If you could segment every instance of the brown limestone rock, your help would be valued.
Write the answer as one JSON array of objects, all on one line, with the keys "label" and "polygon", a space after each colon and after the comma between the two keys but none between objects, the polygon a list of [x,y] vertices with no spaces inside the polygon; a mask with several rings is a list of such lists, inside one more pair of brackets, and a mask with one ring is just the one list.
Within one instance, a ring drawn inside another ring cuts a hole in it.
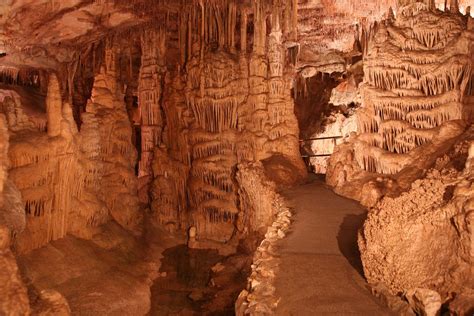
[{"label": "brown limestone rock", "polygon": [[[397,197],[385,197],[373,208],[369,210],[368,218],[359,234],[359,246],[365,274],[369,283],[373,284],[384,283],[392,294],[406,293],[412,305],[424,304],[424,292],[434,291],[440,294],[440,305],[450,301],[453,297],[468,297],[472,290],[472,268],[473,264],[472,247],[472,214],[474,194],[474,184],[472,180],[472,171],[467,162],[465,170],[458,171],[450,166],[451,162],[456,160],[455,155],[446,160],[445,165],[429,171],[427,176],[413,183],[410,190]],[[457,155],[467,157],[471,142],[462,142],[456,148]],[[463,309],[464,314],[473,307],[460,298],[459,304],[453,303],[457,310]],[[427,289],[422,291],[411,290],[418,288]],[[433,316],[434,312],[425,311]]]}]

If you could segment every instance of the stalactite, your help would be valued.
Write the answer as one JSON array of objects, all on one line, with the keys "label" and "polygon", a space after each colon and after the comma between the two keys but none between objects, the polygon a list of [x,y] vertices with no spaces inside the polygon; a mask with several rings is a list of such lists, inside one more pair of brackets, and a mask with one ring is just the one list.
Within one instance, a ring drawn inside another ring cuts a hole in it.
[{"label": "stalactite", "polygon": [[263,4],[261,0],[257,0],[254,4],[254,41],[253,52],[258,55],[263,55],[265,52],[266,33],[267,33],[266,27],[267,27],[265,10],[264,9]]},{"label": "stalactite", "polygon": [[298,39],[298,0],[293,0],[292,3],[292,36],[293,41],[297,41]]},{"label": "stalactite", "polygon": [[450,12],[455,14],[459,14],[459,1],[457,0],[451,0],[450,5]]}]

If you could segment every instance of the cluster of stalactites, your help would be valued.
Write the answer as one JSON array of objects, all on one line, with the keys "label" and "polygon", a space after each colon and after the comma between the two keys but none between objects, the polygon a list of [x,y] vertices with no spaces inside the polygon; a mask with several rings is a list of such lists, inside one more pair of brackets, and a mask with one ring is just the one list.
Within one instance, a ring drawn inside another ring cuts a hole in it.
[{"label": "cluster of stalactites", "polygon": [[[51,241],[65,236],[71,223],[70,216],[74,199],[81,197],[82,186],[82,178],[77,167],[77,163],[72,155],[66,154],[60,157],[51,155],[47,160],[42,162],[38,156],[40,152],[30,153],[27,157],[20,151],[14,149],[11,154],[14,158],[16,167],[12,172],[12,179],[22,193],[22,197],[27,217],[27,230],[19,236],[17,247],[19,252],[23,252],[40,247]],[[21,177],[28,173],[28,183]]]},{"label": "cluster of stalactites", "polygon": [[116,49],[108,42],[100,72],[95,78],[92,95],[85,112],[81,116],[83,123],[81,131],[77,130],[70,105],[61,98],[60,83],[54,74],[49,76],[46,103],[47,133],[30,132],[27,142],[20,133],[12,144],[11,157],[11,174],[13,180],[22,193],[27,217],[26,231],[18,237],[17,246],[19,252],[25,252],[44,245],[52,240],[63,237],[68,233],[87,238],[91,228],[103,224],[112,217],[125,228],[135,228],[137,206],[136,195],[137,185],[133,170],[136,154],[131,141],[131,130],[116,72],[117,60]]},{"label": "cluster of stalactites", "polygon": [[[425,6],[427,8],[431,10],[435,10],[436,8],[436,1],[434,0],[399,0],[398,3],[398,7],[401,8],[406,6],[413,5],[421,4]],[[446,11],[449,6],[449,11],[453,13],[457,13],[460,11],[459,0],[445,0],[444,7]]]},{"label": "cluster of stalactites", "polygon": [[[423,11],[428,11],[437,12],[438,10],[442,10],[456,14],[461,13],[459,2],[459,0],[445,0],[444,5],[438,7],[435,0],[399,0],[395,8],[390,7],[386,15],[386,19],[383,23],[392,24],[396,21],[396,16],[409,19],[415,15]],[[364,21],[357,25],[356,39],[360,44],[364,55],[366,54],[370,42],[372,42],[380,26],[380,22],[369,22]],[[422,33],[421,35],[425,37],[421,39],[427,47],[432,48],[436,46],[433,44],[440,40],[439,34],[448,31],[452,24],[448,23],[444,28],[437,28],[433,29],[424,27],[421,27]],[[423,47],[423,45],[418,45],[410,39],[408,39],[405,44],[405,49],[419,49]],[[469,18],[471,10],[471,6],[467,6],[464,11],[465,15]],[[450,39],[442,39],[446,42],[450,42]],[[393,29],[389,30],[393,32]]]},{"label": "cluster of stalactites", "polygon": [[21,68],[5,66],[0,66],[0,83],[18,85],[23,86],[27,86],[40,87],[41,84],[44,78],[42,78],[43,73],[35,69]]},{"label": "cluster of stalactites", "polygon": [[[244,84],[239,78],[236,65],[232,59],[225,58],[221,60],[213,58],[199,65],[199,57],[195,56],[188,68],[187,97],[187,104],[195,119],[195,123],[191,128],[189,142],[191,147],[192,163],[190,173],[189,200],[193,214],[192,219],[201,237],[222,241],[228,241],[233,234],[234,228],[233,224],[238,212],[237,205],[236,189],[233,180],[233,169],[237,162],[235,148],[238,108],[243,101],[242,88]],[[206,78],[201,82],[201,78]]]},{"label": "cluster of stalactites", "polygon": [[190,151],[188,139],[188,127],[190,114],[185,101],[183,78],[177,74],[171,81],[168,75],[164,88],[163,100],[162,104],[164,115],[163,146],[154,149],[153,168],[153,175],[154,179],[151,189],[151,209],[153,213],[152,218],[163,225],[172,226],[179,228],[187,228],[189,224],[188,219],[188,197],[187,193],[189,169],[192,161],[192,155]]},{"label": "cluster of stalactites", "polygon": [[[262,55],[265,53],[265,48],[268,18],[271,13],[281,16],[283,32],[296,41],[297,29],[297,15],[298,1],[294,0],[286,2],[274,0],[271,4],[267,1],[261,0],[253,1],[251,6],[234,0],[218,1],[200,1],[194,1],[192,5],[185,6],[179,16],[179,41],[180,61],[183,66],[191,57],[200,55],[202,59],[206,50],[213,49],[224,50],[233,53],[239,51],[245,53],[249,47],[250,38],[253,43],[252,52]],[[253,23],[253,34],[248,34],[249,23]]]}]

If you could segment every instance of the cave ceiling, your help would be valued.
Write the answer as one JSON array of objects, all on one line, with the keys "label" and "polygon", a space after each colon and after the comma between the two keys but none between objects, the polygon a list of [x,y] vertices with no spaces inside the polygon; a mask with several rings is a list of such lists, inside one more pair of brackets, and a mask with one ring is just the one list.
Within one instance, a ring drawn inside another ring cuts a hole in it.
[{"label": "cave ceiling", "polygon": [[[1,0],[0,5],[0,59],[2,67],[26,67],[56,69],[59,64],[71,62],[77,57],[77,53],[106,36],[150,24],[176,23],[177,17],[184,7],[195,4],[216,5],[230,0],[175,0],[171,1],[161,0],[110,0]],[[335,51],[349,51],[353,45],[355,25],[359,23],[370,23],[379,19],[385,15],[390,7],[396,7],[397,0],[382,1],[378,0],[297,0],[299,11],[298,31],[303,50],[302,59],[312,60],[322,52]],[[252,0],[235,0],[241,6],[252,6]],[[461,10],[465,10],[472,0],[460,0]],[[436,0],[438,7],[444,6],[444,0]],[[271,11],[272,0],[261,0],[268,3]]]}]

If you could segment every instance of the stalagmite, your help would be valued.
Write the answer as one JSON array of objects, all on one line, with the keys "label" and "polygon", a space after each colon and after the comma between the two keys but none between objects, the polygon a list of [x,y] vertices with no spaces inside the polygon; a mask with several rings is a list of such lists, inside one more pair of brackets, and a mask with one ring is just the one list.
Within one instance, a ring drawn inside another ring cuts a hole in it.
[{"label": "stalagmite", "polygon": [[[63,104],[62,111],[62,116],[67,123],[68,126],[72,135],[78,134],[78,130],[77,125],[74,119],[72,109],[70,103],[66,102]],[[64,129],[63,127],[62,125],[62,129]],[[66,131],[66,133],[68,132],[70,131]]]},{"label": "stalagmite", "polygon": [[88,106],[83,131],[88,133],[90,137],[84,145],[87,157],[86,166],[90,167],[87,177],[83,180],[92,182],[85,188],[89,193],[100,192],[101,201],[96,201],[92,208],[92,214],[85,214],[88,222],[92,221],[96,226],[106,219],[107,214],[103,214],[103,204],[105,204],[106,210],[115,221],[125,228],[138,234],[141,230],[142,215],[139,211],[138,190],[138,184],[133,170],[137,157],[136,151],[131,142],[132,134],[129,118],[125,105],[124,98],[118,83],[117,64],[117,49],[113,44],[109,44],[105,52],[105,63],[108,68],[102,67],[100,73],[96,76],[92,92],[91,102]]},{"label": "stalagmite", "polygon": [[51,74],[49,78],[48,90],[47,95],[46,103],[47,115],[47,125],[48,135],[52,137],[58,136],[61,131],[62,109],[62,103],[61,94],[60,90],[59,83],[55,74]]}]

